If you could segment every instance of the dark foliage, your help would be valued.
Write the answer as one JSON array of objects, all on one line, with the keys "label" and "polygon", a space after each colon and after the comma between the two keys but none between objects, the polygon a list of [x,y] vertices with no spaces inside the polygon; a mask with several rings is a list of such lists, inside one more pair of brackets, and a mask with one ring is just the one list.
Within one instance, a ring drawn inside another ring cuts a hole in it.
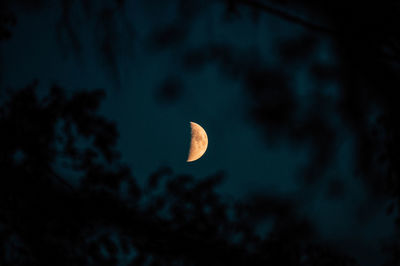
[{"label": "dark foliage", "polygon": [[[168,168],[160,169],[150,176],[146,188],[139,187],[127,166],[121,164],[114,146],[118,135],[115,125],[95,113],[104,92],[82,92],[68,97],[62,88],[54,87],[46,97],[38,99],[34,84],[10,94],[0,109],[0,166],[2,170],[0,185],[0,265],[116,265],[121,262],[134,265],[358,265],[354,260],[317,241],[311,225],[295,213],[295,202],[261,196],[231,206],[225,203],[213,189],[225,178],[222,172],[198,181],[190,176],[177,176]],[[195,71],[207,64],[217,64],[225,76],[240,82],[249,98],[248,116],[269,140],[288,140],[295,145],[309,145],[313,161],[303,172],[302,180],[310,184],[322,177],[333,157],[339,141],[329,118],[333,110],[355,137],[356,153],[354,158],[357,170],[374,197],[391,200],[387,212],[396,216],[395,222],[400,226],[400,182],[398,105],[400,76],[400,6],[394,1],[361,5],[342,1],[325,2],[285,0],[260,1],[244,0],[225,0],[226,18],[237,19],[250,13],[256,18],[267,12],[311,31],[280,44],[280,57],[283,65],[271,67],[254,52],[244,51],[224,43],[211,43],[182,51],[180,63],[189,71]],[[58,29],[60,42],[69,45],[79,54],[81,43],[75,30],[73,6],[79,5],[88,19],[94,17],[97,27],[95,38],[100,57],[118,82],[118,51],[127,43],[130,48],[135,35],[123,13],[124,1],[102,1],[98,10],[90,0],[80,1],[62,1],[62,13]],[[310,60],[321,35],[333,41],[338,62],[335,66],[313,61],[309,70],[316,85],[307,100],[312,107],[299,117],[301,106],[293,89],[293,80],[285,68]],[[195,4],[190,1],[180,1],[177,19],[170,25],[163,26],[149,37],[150,48],[154,51],[179,47],[187,38],[191,24],[198,14],[205,11],[204,4]],[[45,1],[7,1],[1,4],[0,40],[11,38],[11,29],[17,20],[8,7],[16,4],[33,9],[45,6]],[[179,79],[173,77],[167,79],[156,95],[160,103],[175,103],[184,92]],[[397,242],[386,245],[388,266],[399,264],[399,246]],[[321,89],[328,81],[339,84],[337,101],[325,97]],[[341,183],[334,180],[330,185],[329,196],[338,197],[345,191]],[[271,233],[260,235],[257,228],[268,220],[274,220]],[[207,4],[221,4],[210,0]],[[117,34],[120,29],[126,34]]]},{"label": "dark foliage", "polygon": [[2,10],[0,16],[1,21],[0,24],[0,41],[8,39],[11,37],[11,32],[10,27],[15,26],[16,22],[16,16],[6,10]]},{"label": "dark foliage", "polygon": [[[233,47],[227,42],[211,43],[188,50],[183,54],[182,63],[189,70],[196,71],[206,64],[216,64],[228,78],[240,81],[250,97],[249,108],[249,118],[256,123],[265,135],[267,141],[288,140],[296,145],[306,145],[310,147],[312,158],[309,167],[304,168],[302,180],[312,184],[323,176],[335,156],[340,140],[336,135],[332,114],[337,115],[354,137],[356,153],[354,157],[356,174],[362,177],[372,197],[379,199],[392,198],[388,214],[396,213],[396,223],[400,225],[399,210],[400,206],[399,139],[398,107],[400,76],[400,29],[400,5],[395,1],[385,1],[378,3],[358,4],[345,1],[329,1],[325,2],[286,0],[259,1],[247,0],[228,0],[225,6],[229,18],[238,20],[255,12],[257,18],[262,13],[278,17],[287,22],[303,27],[307,32],[279,44],[281,62],[271,67],[267,62],[261,62],[258,53]],[[307,68],[313,79],[311,92],[306,100],[311,108],[301,115],[303,103],[296,94],[293,88],[294,81],[287,69],[294,66],[300,67],[311,61],[311,66]],[[334,46],[337,63],[327,62],[312,62],[317,43],[328,37]],[[329,83],[338,84],[335,98],[324,96],[324,87]],[[344,192],[340,183],[332,182],[328,194],[335,197]],[[394,255],[389,265],[399,264],[396,245],[391,250]]]},{"label": "dark foliage", "polygon": [[165,80],[162,83],[157,91],[155,96],[157,101],[162,104],[171,104],[175,103],[179,100],[182,95],[183,91],[183,85],[181,80],[177,77],[170,77]]},{"label": "dark foliage", "polygon": [[[0,109],[1,145],[1,165],[2,172],[0,196],[1,265],[116,265],[123,262],[133,265],[266,265],[307,265],[311,262],[321,260],[331,261],[336,265],[350,265],[348,259],[340,259],[342,264],[336,264],[340,257],[325,254],[312,246],[312,229],[307,221],[296,218],[293,203],[275,198],[255,197],[248,202],[232,206],[224,203],[214,189],[225,178],[222,172],[196,181],[192,176],[175,176],[170,168],[160,169],[150,176],[147,186],[143,188],[137,186],[129,168],[118,163],[118,154],[113,148],[117,135],[115,125],[97,115],[95,111],[104,95],[101,91],[82,92],[69,97],[59,87],[53,87],[47,96],[40,99],[35,93],[35,83],[25,88],[11,93]],[[260,235],[256,228],[267,219],[276,219],[270,235]],[[77,142],[86,144],[77,146]]]}]

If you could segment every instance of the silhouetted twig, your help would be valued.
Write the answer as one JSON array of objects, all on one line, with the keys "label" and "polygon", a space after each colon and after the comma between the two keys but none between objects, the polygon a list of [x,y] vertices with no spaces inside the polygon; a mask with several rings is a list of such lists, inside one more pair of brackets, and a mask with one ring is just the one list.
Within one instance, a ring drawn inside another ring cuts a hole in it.
[{"label": "silhouetted twig", "polygon": [[277,8],[271,7],[264,3],[260,3],[259,1],[245,0],[233,0],[236,2],[240,4],[255,8],[279,17],[285,20],[302,26],[308,29],[314,30],[322,33],[331,34],[336,34],[337,32],[336,30],[323,26],[315,24],[312,23],[308,21],[297,16],[292,15],[281,10]]}]

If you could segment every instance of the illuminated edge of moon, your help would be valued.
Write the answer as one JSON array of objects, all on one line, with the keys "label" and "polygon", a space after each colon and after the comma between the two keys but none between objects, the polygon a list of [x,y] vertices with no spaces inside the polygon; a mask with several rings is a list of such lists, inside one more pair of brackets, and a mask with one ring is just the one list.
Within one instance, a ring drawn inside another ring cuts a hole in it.
[{"label": "illuminated edge of moon", "polygon": [[[203,127],[202,127],[198,124],[194,122],[190,122],[191,130],[191,139],[188,157],[187,162],[192,162],[197,160],[203,156],[207,149],[208,145],[208,137],[206,132]],[[196,136],[200,136],[200,139],[196,138]]]}]

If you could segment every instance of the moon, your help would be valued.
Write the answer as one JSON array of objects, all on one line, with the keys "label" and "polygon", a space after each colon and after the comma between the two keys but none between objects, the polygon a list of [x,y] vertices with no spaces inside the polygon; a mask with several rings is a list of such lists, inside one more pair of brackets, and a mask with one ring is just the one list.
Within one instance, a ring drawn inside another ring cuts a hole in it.
[{"label": "moon", "polygon": [[208,138],[205,130],[198,124],[194,122],[190,122],[191,130],[191,139],[189,153],[187,160],[187,162],[192,162],[199,159],[206,152],[208,144]]}]

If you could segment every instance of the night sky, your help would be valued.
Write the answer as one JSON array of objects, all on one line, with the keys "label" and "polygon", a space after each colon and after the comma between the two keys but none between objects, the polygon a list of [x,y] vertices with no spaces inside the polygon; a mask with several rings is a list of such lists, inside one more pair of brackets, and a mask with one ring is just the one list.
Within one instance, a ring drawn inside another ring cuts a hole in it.
[{"label": "night sky", "polygon": [[[315,232],[311,238],[313,242],[353,258],[361,265],[383,265],[391,257],[381,249],[386,244],[395,242],[397,212],[387,214],[387,208],[397,197],[375,184],[383,182],[387,165],[375,159],[384,148],[384,142],[364,141],[376,126],[378,116],[394,110],[387,108],[383,99],[390,98],[390,81],[381,82],[387,89],[373,87],[384,75],[378,72],[371,82],[368,70],[355,73],[357,68],[374,69],[374,46],[384,38],[375,33],[374,23],[382,14],[378,11],[375,19],[363,21],[372,10],[367,6],[353,26],[349,10],[342,16],[317,5],[287,1],[154,1],[57,1],[43,0],[30,4],[26,1],[5,1],[4,9],[15,17],[15,24],[5,25],[12,35],[0,41],[0,98],[6,99],[6,89],[14,93],[37,80],[36,95],[45,97],[53,85],[63,88],[67,96],[84,91],[104,90],[105,96],[96,113],[115,123],[118,134],[116,150],[120,152],[120,162],[128,166],[139,187],[145,187],[150,175],[159,169],[168,169],[175,175],[189,175],[198,181],[220,173],[225,177],[216,189],[217,194],[223,202],[234,205],[259,197],[294,203],[294,216],[308,221]],[[207,151],[198,161],[186,163],[190,141],[190,120],[198,123],[206,130],[209,142]],[[80,182],[75,173],[58,161],[51,166],[73,189],[79,189]],[[372,24],[370,34],[378,40],[362,47],[362,39],[352,40],[352,30]],[[272,216],[256,226],[256,233],[267,240],[276,220]],[[340,32],[338,34],[304,25],[303,21]],[[399,80],[399,62],[392,64],[391,74]],[[249,3],[261,3],[271,8],[267,9]],[[292,21],[291,17],[300,17],[300,22]],[[365,62],[351,63],[365,57]],[[130,265],[120,261],[118,265]]]}]

